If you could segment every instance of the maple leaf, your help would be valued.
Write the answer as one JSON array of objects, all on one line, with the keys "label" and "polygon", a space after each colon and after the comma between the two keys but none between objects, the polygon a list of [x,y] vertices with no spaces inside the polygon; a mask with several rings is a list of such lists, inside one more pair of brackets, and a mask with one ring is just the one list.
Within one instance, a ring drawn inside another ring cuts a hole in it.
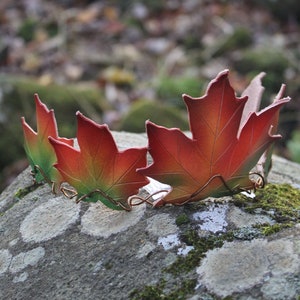
[{"label": "maple leaf", "polygon": [[24,136],[24,148],[35,178],[36,182],[40,183],[45,180],[50,183],[53,183],[57,185],[61,182],[62,178],[60,174],[53,166],[56,161],[56,157],[55,152],[52,146],[48,141],[48,137],[51,136],[64,143],[72,146],[74,141],[71,139],[62,138],[58,137],[57,126],[55,116],[53,110],[49,110],[45,104],[43,104],[39,98],[38,94],[34,95],[36,110],[37,132],[34,131],[26,122],[24,117],[21,118],[22,125]]},{"label": "maple leaf", "polygon": [[277,99],[265,109],[257,113],[258,102],[254,105],[247,105],[248,95],[237,98],[228,80],[228,71],[224,70],[209,85],[205,95],[197,99],[184,94],[183,98],[188,110],[192,139],[176,128],[168,129],[147,121],[148,149],[154,161],[151,165],[138,170],[139,173],[153,178],[172,187],[171,191],[164,198],[154,202],[154,206],[163,205],[169,203],[181,205],[187,202],[201,200],[209,196],[218,197],[229,195],[245,190],[255,188],[256,183],[249,178],[249,173],[263,154],[274,141],[280,138],[280,135],[274,135],[274,130],[277,126],[279,110],[290,98]]},{"label": "maple leaf", "polygon": [[75,188],[77,192],[77,199],[91,202],[95,202],[99,200],[109,207],[118,210],[123,209],[130,210],[127,201],[128,197],[137,193],[139,188],[147,184],[149,181],[146,177],[136,172],[136,169],[146,166],[146,158],[147,148],[131,148],[119,152],[111,133],[106,125],[100,125],[77,112],[77,137],[78,143],[80,150],[75,148],[50,137],[49,139],[55,150],[57,158],[57,164],[54,165],[58,169],[65,181]]},{"label": "maple leaf", "polygon": [[[262,85],[261,80],[266,74],[262,72],[256,76],[242,94],[242,96],[248,96],[248,100],[244,108],[242,117],[240,125],[240,129],[244,127],[251,113],[259,111],[260,102],[261,104],[261,99],[264,89]],[[271,168],[273,147],[274,145],[273,143],[263,154],[260,158],[255,167],[255,170],[264,176],[266,182],[267,176]],[[276,133],[279,119],[279,111],[278,109],[276,113],[275,113],[271,122],[272,126],[272,131]],[[286,86],[283,83],[280,89],[274,100],[274,103],[283,98]]]}]

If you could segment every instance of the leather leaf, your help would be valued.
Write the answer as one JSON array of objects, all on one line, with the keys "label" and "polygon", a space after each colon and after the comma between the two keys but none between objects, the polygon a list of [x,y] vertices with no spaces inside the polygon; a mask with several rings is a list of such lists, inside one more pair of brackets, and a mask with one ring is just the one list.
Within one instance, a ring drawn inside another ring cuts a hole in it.
[{"label": "leather leaf", "polygon": [[55,166],[62,176],[65,181],[75,188],[78,194],[76,199],[81,199],[85,201],[92,202],[100,201],[110,208],[118,210],[123,209],[131,210],[127,203],[128,197],[137,193],[140,187],[146,185],[149,181],[145,176],[136,172],[136,169],[146,166],[146,148],[131,148],[123,151],[119,151],[111,133],[106,125],[100,125],[77,112],[77,137],[79,149],[75,148],[50,137],[49,139],[55,150],[57,158],[57,163]]},{"label": "leather leaf", "polygon": [[[183,94],[183,99],[187,107],[192,138],[188,137],[178,129],[168,129],[154,124],[148,121],[146,125],[149,144],[148,149],[154,161],[150,166],[137,170],[142,174],[153,178],[172,187],[172,191],[162,199],[154,203],[155,207],[169,203],[180,205],[190,201],[198,201],[210,196],[218,197],[231,194],[250,189],[255,188],[255,183],[249,177],[249,173],[263,154],[280,135],[275,135],[272,129],[277,128],[279,110],[290,98],[279,99],[257,114],[251,107],[257,107],[257,102],[253,105],[246,104],[249,98],[254,101],[250,96],[236,97],[235,93],[228,80],[228,71],[224,70],[209,85],[205,95],[197,99]],[[246,105],[251,108],[244,111]]]},{"label": "leather leaf", "polygon": [[37,94],[34,95],[36,108],[37,130],[36,132],[27,124],[24,117],[21,118],[22,125],[24,136],[24,147],[33,173],[35,177],[36,182],[40,182],[44,180],[57,184],[59,184],[62,179],[60,173],[52,166],[56,161],[56,157],[55,152],[52,146],[48,141],[48,137],[51,136],[61,142],[72,146],[74,141],[71,139],[61,138],[58,136],[57,127],[54,111],[48,109],[46,105],[42,103]]}]

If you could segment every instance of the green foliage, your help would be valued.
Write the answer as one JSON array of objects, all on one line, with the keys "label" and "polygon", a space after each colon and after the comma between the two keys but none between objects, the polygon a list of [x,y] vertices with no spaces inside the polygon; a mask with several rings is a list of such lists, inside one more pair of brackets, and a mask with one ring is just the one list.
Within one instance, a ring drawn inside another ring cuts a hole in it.
[{"label": "green foliage", "polygon": [[287,146],[288,149],[290,153],[291,157],[292,160],[297,162],[300,163],[300,130],[299,130],[292,132],[292,136],[291,140],[288,141]]},{"label": "green foliage", "polygon": [[19,29],[18,33],[20,37],[21,37],[26,41],[24,42],[29,42],[32,40],[33,40],[37,26],[38,25],[36,20],[29,18],[24,21]]},{"label": "green foliage", "polygon": [[159,98],[168,103],[181,108],[185,108],[184,104],[181,98],[183,92],[191,96],[197,97],[201,94],[205,82],[200,80],[198,78],[186,76],[175,77],[161,76],[157,82],[156,90],[158,98]]},{"label": "green foliage", "polygon": [[184,130],[188,130],[188,124],[187,120],[183,118],[180,111],[179,111],[174,107],[169,106],[160,104],[160,103],[141,100],[133,104],[128,114],[124,117],[122,121],[119,129],[122,130],[132,132],[145,132],[145,120],[149,119],[154,122],[158,123],[161,125],[169,127],[178,127]]}]

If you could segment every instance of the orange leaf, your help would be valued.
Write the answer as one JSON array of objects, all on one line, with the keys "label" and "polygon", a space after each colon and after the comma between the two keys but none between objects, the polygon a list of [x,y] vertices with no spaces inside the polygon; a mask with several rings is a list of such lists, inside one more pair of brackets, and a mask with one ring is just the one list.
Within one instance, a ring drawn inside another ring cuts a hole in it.
[{"label": "orange leaf", "polygon": [[66,144],[73,145],[73,139],[60,138],[58,135],[56,121],[53,110],[49,110],[46,105],[42,103],[37,94],[34,95],[36,107],[37,131],[36,133],[26,122],[24,117],[21,118],[24,136],[24,148],[36,180],[38,182],[45,180],[59,185],[62,179],[58,171],[52,166],[56,161],[55,151],[49,142],[48,137],[50,136]]},{"label": "orange leaf", "polygon": [[146,166],[146,148],[132,148],[119,152],[111,133],[106,125],[100,125],[82,115],[81,113],[77,112],[77,120],[78,124],[77,133],[77,138],[79,146],[79,150],[50,137],[50,142],[53,146],[55,150],[57,158],[57,163],[55,166],[59,171],[66,182],[67,182],[75,188],[78,194],[76,198],[91,202],[101,201],[107,206],[113,209],[126,209],[131,210],[127,203],[127,199],[138,192],[139,188],[145,185],[149,182],[147,178],[142,175],[137,173],[135,169]]},{"label": "orange leaf", "polygon": [[249,179],[249,173],[263,154],[280,135],[271,135],[272,126],[276,129],[278,118],[278,111],[290,98],[278,100],[259,113],[248,110],[249,116],[242,118],[248,96],[237,98],[228,80],[228,70],[222,72],[209,84],[206,94],[199,98],[194,98],[187,95],[182,95],[188,109],[192,138],[188,138],[178,129],[169,129],[147,122],[147,133],[149,141],[148,148],[154,163],[147,167],[137,170],[142,174],[153,178],[159,181],[171,185],[172,191],[153,205],[163,205],[167,203],[178,204],[183,204],[190,201],[197,201],[210,196],[218,197],[235,193],[248,189],[255,188],[256,183]]}]

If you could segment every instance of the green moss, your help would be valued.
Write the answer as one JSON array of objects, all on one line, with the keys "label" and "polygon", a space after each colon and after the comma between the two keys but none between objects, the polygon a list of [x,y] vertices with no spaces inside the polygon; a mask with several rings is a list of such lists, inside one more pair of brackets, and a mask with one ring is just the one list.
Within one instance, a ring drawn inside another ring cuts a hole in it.
[{"label": "green moss", "polygon": [[288,184],[269,184],[263,189],[257,190],[255,198],[251,201],[245,196],[241,194],[234,196],[234,200],[236,205],[243,207],[247,212],[254,213],[260,211],[267,214],[274,219],[277,223],[283,223],[296,222],[300,220],[300,190],[292,187]]},{"label": "green moss", "polygon": [[188,124],[187,120],[183,118],[180,111],[173,107],[155,102],[145,101],[140,100],[133,105],[128,113],[124,118],[121,124],[119,129],[122,130],[132,132],[145,132],[145,121],[148,119],[153,122],[159,125],[169,127],[178,127],[183,130],[188,130]]},{"label": "green moss", "polygon": [[23,198],[28,194],[35,190],[40,186],[42,185],[40,184],[32,184],[34,185],[26,186],[28,187],[18,189],[17,191],[14,195],[16,198],[21,199]]},{"label": "green moss", "polygon": [[154,286],[149,286],[151,285],[146,286],[142,289],[136,289],[132,291],[129,295],[130,299],[135,300],[142,300],[140,299],[147,300],[154,300],[165,299],[164,297],[163,289],[165,285],[165,282],[163,281]]},{"label": "green moss", "polygon": [[197,280],[195,279],[188,279],[183,281],[178,289],[170,293],[166,299],[172,300],[173,299],[186,299],[189,294],[194,290],[197,283]]},{"label": "green moss", "polygon": [[187,273],[195,268],[195,266],[199,265],[200,261],[204,258],[207,251],[212,249],[222,247],[224,241],[233,241],[233,235],[231,232],[220,235],[211,235],[204,237],[199,237],[197,230],[189,229],[182,235],[181,240],[190,246],[195,248],[189,252],[186,256],[179,256],[175,262],[170,266],[165,269],[165,271],[170,273],[174,275],[179,275],[183,273]]},{"label": "green moss", "polygon": [[[235,205],[240,207],[250,213],[262,213],[266,214],[277,222],[273,224],[264,223],[255,225],[252,229],[255,237],[257,237],[257,232],[254,230],[258,230],[259,235],[266,236],[274,234],[282,230],[293,226],[300,221],[300,190],[292,187],[288,184],[269,184],[263,189],[256,190],[256,197],[252,200],[241,194],[235,195],[233,197]],[[235,236],[240,236],[238,231]]]},{"label": "green moss", "polygon": [[180,225],[189,223],[190,221],[189,217],[184,213],[182,214],[181,214],[177,217],[175,221],[177,226],[181,226]]},{"label": "green moss", "polygon": [[146,286],[142,289],[141,290],[137,289],[133,290],[129,295],[130,299],[135,300],[182,300],[186,299],[189,294],[193,291],[196,285],[197,281],[196,279],[188,279],[183,281],[177,289],[168,293],[164,292],[165,283],[166,283],[164,280],[154,286]]},{"label": "green moss", "polygon": [[162,299],[166,300],[186,299],[188,295],[193,293],[198,279],[193,278],[185,279],[187,273],[195,269],[195,267],[199,265],[202,258],[204,258],[208,250],[221,247],[225,241],[233,241],[233,236],[232,232],[219,235],[211,235],[204,237],[199,237],[197,230],[189,229],[182,235],[181,240],[185,243],[194,247],[186,256],[179,256],[175,262],[170,266],[164,269],[163,272],[171,274],[178,280],[182,279],[181,285],[177,288],[165,292],[166,281],[163,279],[159,280],[159,283],[155,285],[148,285],[141,289],[136,289],[130,293],[130,299]]},{"label": "green moss", "polygon": [[181,97],[182,94],[184,93],[194,97],[197,97],[202,94],[203,89],[205,82],[196,77],[184,76],[173,77],[167,76],[162,76],[158,78],[156,86],[157,96],[165,102],[174,106],[185,109],[185,105]]},{"label": "green moss", "polygon": [[268,224],[259,224],[253,227],[260,229],[261,233],[266,236],[274,234],[282,230],[283,229],[288,228],[294,225],[292,224],[294,223],[287,223],[279,224],[281,223],[277,223],[272,225]]}]

